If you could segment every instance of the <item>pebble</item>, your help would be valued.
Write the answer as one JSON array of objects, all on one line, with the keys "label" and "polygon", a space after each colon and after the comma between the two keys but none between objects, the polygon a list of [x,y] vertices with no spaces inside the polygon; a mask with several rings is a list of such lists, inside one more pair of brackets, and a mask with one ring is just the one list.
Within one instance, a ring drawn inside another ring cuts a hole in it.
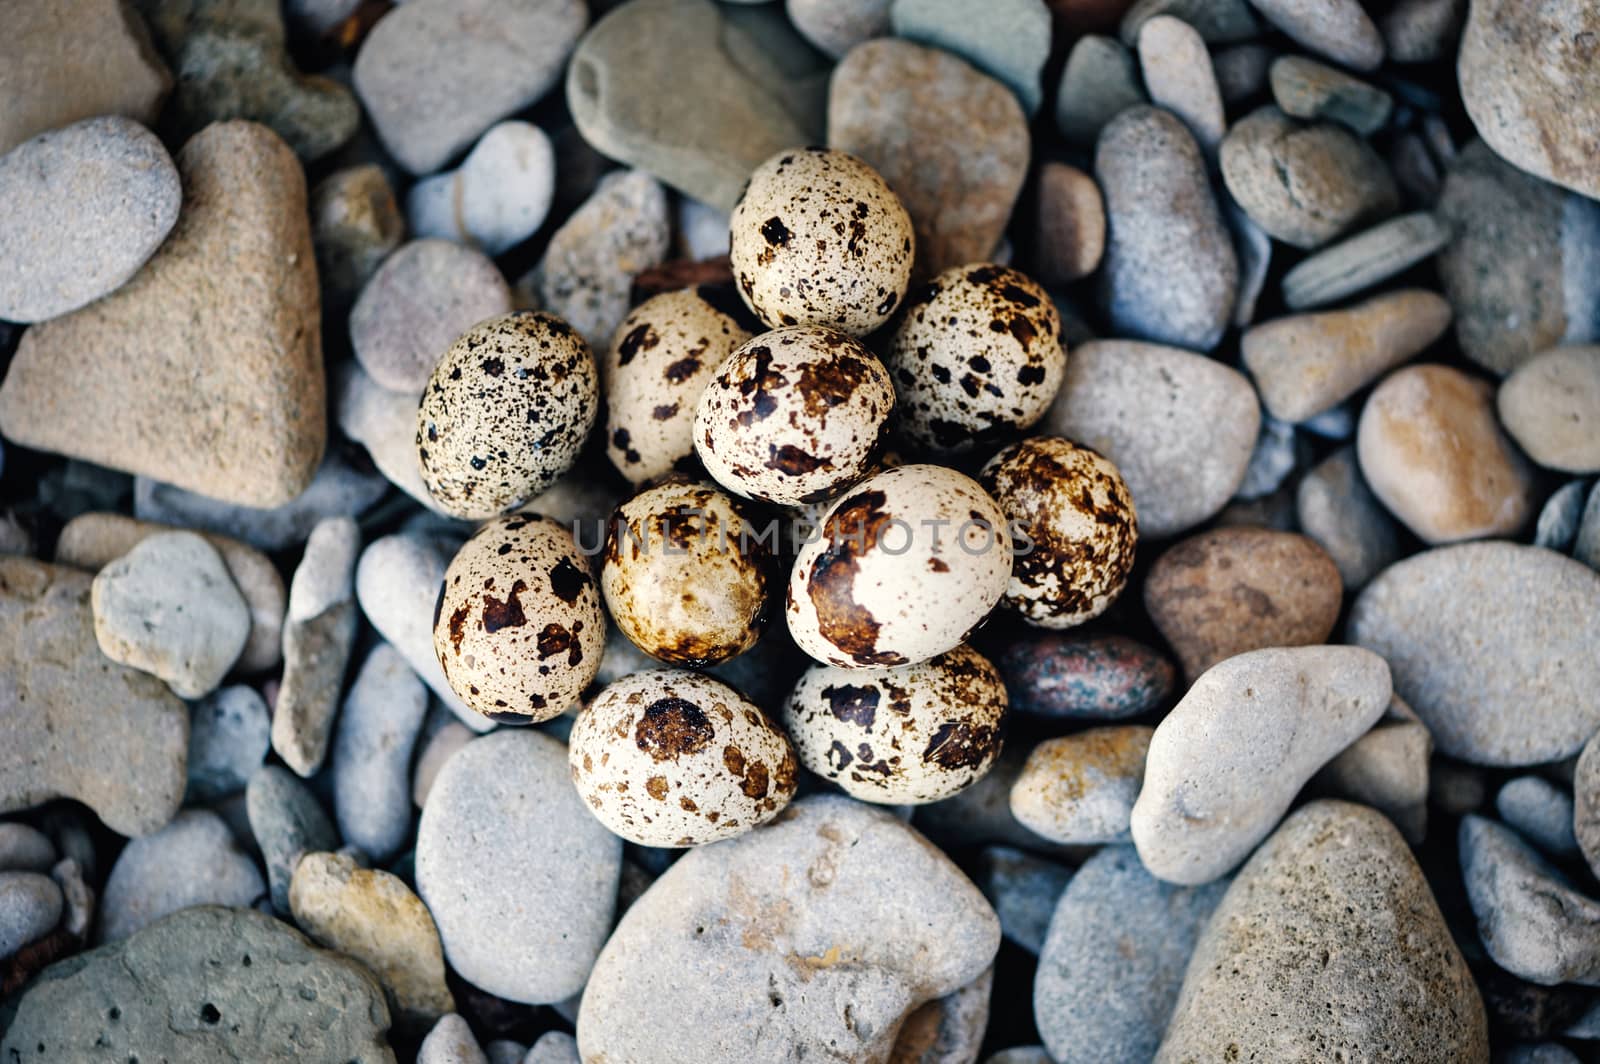
[{"label": "pebble", "polygon": [[868,42],[853,50],[835,69],[830,82],[827,116],[828,146],[854,154],[878,171],[903,202],[915,228],[916,278],[927,278],[955,266],[988,260],[1002,237],[1026,177],[1030,147],[1027,118],[1007,87],[952,54],[903,40],[885,38]]},{"label": "pebble", "polygon": [[408,393],[388,390],[380,385],[353,359],[335,367],[332,380],[337,424],[347,437],[365,447],[372,463],[389,483],[398,487],[433,513],[449,517],[427,489],[417,460],[416,433],[420,391]]},{"label": "pebble", "polygon": [[1385,46],[1377,28],[1358,0],[1251,0],[1252,5],[1266,21],[1309,50],[1356,70],[1372,71],[1383,62]]},{"label": "pebble", "polygon": [[986,6],[982,19],[973,19],[971,9],[961,0],[892,0],[890,18],[894,35],[929,47],[948,51],[1005,84],[1016,96],[1026,115],[1036,114],[1043,100],[1039,77],[1048,57],[1051,35],[1051,13],[1043,0],[995,0]]},{"label": "pebble", "polygon": [[1173,692],[1176,671],[1164,655],[1125,635],[1087,636],[1042,633],[1008,642],[996,660],[1005,681],[1012,710],[1044,717],[1074,720],[1117,720],[1137,716],[1163,705]]},{"label": "pebble", "polygon": [[[597,963],[584,995],[577,1023],[579,1049],[584,1059],[697,1060],[713,1045],[719,1058],[798,1061],[825,1054],[845,1059],[886,1059],[904,1018],[919,1006],[969,985],[991,965],[1001,937],[998,921],[979,891],[946,857],[893,815],[835,795],[797,801],[770,826],[726,843],[692,850],[670,867],[624,916]],[[898,899],[892,908],[880,904],[886,893]]]},{"label": "pebble", "polygon": [[730,212],[707,205],[686,196],[678,196],[673,225],[676,236],[675,250],[688,259],[699,262],[728,255],[730,251]]},{"label": "pebble", "polygon": [[1064,866],[1007,846],[991,846],[984,849],[979,856],[975,881],[993,907],[1000,922],[1003,937],[1035,955],[1040,952],[1052,915],[1063,892],[1074,873]]},{"label": "pebble", "polygon": [[249,633],[250,613],[214,546],[195,533],[178,531],[157,533],[139,542],[128,553],[104,567],[94,578],[91,598],[96,639],[102,652],[110,659],[160,677],[182,698],[199,698],[214,690],[237,660]]},{"label": "pebble", "polygon": [[992,965],[973,982],[945,996],[926,1003],[909,1014],[899,1028],[889,1059],[895,1064],[963,1064],[975,1059],[981,1047],[989,1020],[994,971]]},{"label": "pebble", "polygon": [[1194,944],[1228,885],[1226,880],[1194,888],[1166,884],[1149,875],[1132,846],[1108,846],[1085,862],[1062,894],[1049,923],[1033,985],[1033,1008],[1040,1035],[1055,1064],[1110,1064],[1151,1059],[1176,1002]]},{"label": "pebble", "polygon": [[251,906],[266,893],[266,885],[255,862],[239,849],[226,823],[216,813],[191,808],[180,813],[160,832],[130,841],[113,865],[101,900],[98,942],[114,942],[129,937],[168,915],[195,905]]},{"label": "pebble", "polygon": [[50,877],[61,891],[64,899],[64,912],[59,928],[81,942],[87,939],[94,913],[95,893],[86,883],[83,868],[75,858],[66,857],[50,869]]},{"label": "pebble", "polygon": [[[123,0],[61,0],[53,3],[23,5],[7,12],[6,32],[0,44],[0,97],[9,102],[0,118],[0,156],[36,135],[101,115],[121,115],[153,126],[173,83],[170,73],[155,52],[143,21],[130,15]],[[70,49],[60,47],[65,39],[73,42]]]},{"label": "pebble", "polygon": [[277,765],[265,765],[251,778],[246,791],[246,805],[250,830],[264,859],[273,909],[282,914],[290,913],[289,890],[294,870],[303,855],[309,852],[336,850],[340,843],[339,836],[315,795],[295,774]]},{"label": "pebble", "polygon": [[582,138],[604,155],[640,169],[693,198],[723,210],[731,210],[750,171],[779,150],[819,142],[823,131],[819,77],[823,68],[796,55],[776,52],[731,21],[734,8],[704,0],[637,0],[607,13],[583,38],[567,67],[566,100]]},{"label": "pebble", "polygon": [[[1321,801],[1307,805],[1290,817],[1241,870],[1199,937],[1175,1011],[1155,1060],[1157,1064],[1221,1058],[1237,1044],[1239,1060],[1281,1059],[1284,1047],[1301,1059],[1402,1060],[1419,1064],[1487,1064],[1490,1057],[1484,1004],[1419,867],[1401,837],[1381,814],[1349,802]],[[1408,987],[1406,995],[1392,993],[1396,984]]]},{"label": "pebble", "polygon": [[1174,115],[1157,107],[1137,106],[1123,112],[1103,129],[1095,151],[1095,175],[1105,193],[1109,232],[1100,284],[1100,297],[1116,332],[1140,339],[1206,351],[1216,346],[1232,317],[1238,289],[1238,259],[1207,178],[1206,165],[1193,136]]},{"label": "pebble", "polygon": [[1271,519],[1236,521],[1228,518],[1237,505],[1276,506],[1272,499],[1299,464],[1300,452],[1295,426],[1264,415],[1261,429],[1244,476],[1232,503],[1220,516],[1221,524],[1274,524]]},{"label": "pebble", "polygon": [[56,864],[57,856],[55,847],[44,833],[26,824],[15,822],[2,822],[0,826],[0,872],[47,872]]},{"label": "pebble", "polygon": [[1581,1064],[1580,1058],[1566,1048],[1556,1043],[1543,1043],[1538,1045],[1516,1045],[1507,1050],[1503,1058],[1505,1064]]},{"label": "pebble", "polygon": [[428,704],[427,689],[394,647],[380,642],[368,655],[350,689],[339,722],[332,753],[333,794],[336,817],[342,838],[380,863],[391,859],[400,849],[411,829],[409,768],[411,753]]},{"label": "pebble", "polygon": [[1208,158],[1214,158],[1226,128],[1223,101],[1205,42],[1197,30],[1188,23],[1169,15],[1158,15],[1145,21],[1139,31],[1137,46],[1143,79],[1152,103],[1177,115],[1189,129]]},{"label": "pebble", "polygon": [[946,800],[916,807],[913,817],[916,828],[945,849],[1000,844],[1048,854],[1070,855],[1070,851],[1041,837],[1018,822],[1010,809],[1009,794],[1024,766],[1027,750],[1020,744],[1012,743],[1004,746],[988,774],[964,790]]},{"label": "pebble", "polygon": [[400,1022],[421,1026],[454,1009],[454,1002],[446,983],[442,949],[434,922],[423,903],[399,878],[386,872],[359,867],[353,857],[340,853],[308,852],[298,863],[291,879],[289,898],[294,921],[315,941],[361,962],[382,983]]},{"label": "pebble", "polygon": [[426,739],[417,758],[412,777],[412,800],[417,809],[423,808],[440,771],[452,756],[475,737],[473,731],[458,721],[452,721],[447,723]]},{"label": "pebble", "polygon": [[1148,102],[1135,57],[1130,50],[1114,38],[1089,33],[1080,38],[1070,50],[1055,102],[1055,118],[1058,129],[1069,142],[1082,148],[1092,148],[1102,129],[1122,111]]},{"label": "pebble", "polygon": [[1396,63],[1419,63],[1435,61],[1454,51],[1466,6],[1465,0],[1399,0],[1378,20],[1388,58]]},{"label": "pebble", "polygon": [[1052,1058],[1042,1046],[1019,1046],[1002,1050],[986,1058],[983,1064],[1055,1064]]},{"label": "pebble", "polygon": [[1220,148],[1221,172],[1227,189],[1254,221],[1274,237],[1299,248],[1316,249],[1364,222],[1371,222],[1393,213],[1399,205],[1398,190],[1382,158],[1364,141],[1341,126],[1328,123],[1302,125],[1269,104],[1232,124]]},{"label": "pebble", "polygon": [[1375,389],[1364,406],[1357,434],[1357,450],[1362,472],[1373,492],[1397,518],[1428,544],[1516,533],[1533,515],[1534,474],[1531,466],[1505,435],[1495,419],[1493,387],[1487,382],[1442,364],[1418,364],[1394,372]]},{"label": "pebble", "polygon": [[9,441],[164,480],[230,502],[262,507],[284,504],[305,489],[323,452],[325,423],[317,289],[303,172],[297,159],[271,130],[249,122],[224,122],[210,126],[190,140],[177,157],[186,203],[170,236],[132,281],[93,305],[26,330],[0,391],[0,429]]},{"label": "pebble", "polygon": [[1600,487],[1591,488],[1579,525],[1572,552],[1574,558],[1591,569],[1600,572]]},{"label": "pebble", "polygon": [[[0,557],[0,674],[10,678],[0,691],[0,813],[28,808],[62,796],[84,802],[112,831],[131,836],[147,835],[165,825],[178,810],[184,793],[188,710],[159,679],[108,661],[98,648],[93,629],[90,576],[23,558]],[[85,707],[118,707],[115,713],[85,712]]]},{"label": "pebble", "polygon": [[1225,105],[1232,108],[1247,102],[1261,94],[1269,84],[1269,69],[1277,53],[1268,46],[1259,42],[1250,41],[1218,49],[1211,55],[1213,70]]},{"label": "pebble", "polygon": [[1545,467],[1572,473],[1600,473],[1600,345],[1574,345],[1553,348],[1518,366],[1499,387],[1496,406],[1505,429],[1534,461]]},{"label": "pebble", "polygon": [[320,769],[325,756],[344,675],[358,626],[353,577],[361,545],[360,529],[350,517],[325,518],[312,530],[291,583],[287,620],[284,631],[284,669],[274,707],[272,738],[274,751],[298,774],[306,778]]},{"label": "pebble", "polygon": [[1393,105],[1393,99],[1388,93],[1336,68],[1304,56],[1286,55],[1275,60],[1270,67],[1269,76],[1273,96],[1280,109],[1290,116],[1306,120],[1326,119],[1343,124],[1359,135],[1370,136],[1387,124]]},{"label": "pebble", "polygon": [[592,817],[570,782],[566,746],[535,731],[504,731],[472,741],[450,758],[438,775],[423,811],[416,847],[416,875],[419,892],[437,922],[450,966],[475,987],[509,1000],[533,1004],[558,1002],[582,990],[611,925],[621,861],[621,842]]},{"label": "pebble", "polygon": [[1143,600],[1148,614],[1177,656],[1190,683],[1219,662],[1245,652],[1266,647],[1297,647],[1324,643],[1337,623],[1342,601],[1342,584],[1334,561],[1312,539],[1296,533],[1249,527],[1224,527],[1200,533],[1169,547],[1148,571]]},{"label": "pebble", "polygon": [[561,1031],[547,1031],[530,1049],[520,1064],[581,1064],[576,1040],[573,1036]]},{"label": "pebble", "polygon": [[1367,289],[1404,271],[1435,254],[1449,242],[1450,232],[1429,212],[1416,212],[1391,219],[1320,251],[1297,264],[1281,280],[1285,301],[1291,310],[1303,310],[1336,302]]},{"label": "pebble", "polygon": [[1252,220],[1228,195],[1223,199],[1224,213],[1232,233],[1239,262],[1239,283],[1232,316],[1232,324],[1241,328],[1247,327],[1255,320],[1258,302],[1263,291],[1272,259],[1272,238]]},{"label": "pebble", "polygon": [[[1419,846],[1426,834],[1432,741],[1426,727],[1411,719],[1385,719],[1354,742],[1319,771],[1313,784],[1327,793],[1373,807],[1390,818],[1410,844]],[[1391,702],[1391,718],[1396,703]]]},{"label": "pebble", "polygon": [[1398,525],[1367,487],[1352,447],[1344,446],[1307,472],[1296,489],[1296,520],[1304,535],[1319,545],[1335,563],[1343,589],[1353,593],[1363,588],[1373,577],[1402,556]]},{"label": "pebble", "polygon": [[1532,7],[1514,0],[1475,0],[1470,6],[1456,61],[1462,102],[1477,131],[1496,153],[1523,171],[1592,198],[1600,198],[1600,177],[1594,161],[1600,150],[1600,64],[1595,63],[1595,40],[1600,37],[1600,10],[1585,0],[1554,0]]},{"label": "pebble", "polygon": [[1551,857],[1562,858],[1580,855],[1580,851],[1574,829],[1574,801],[1570,794],[1539,776],[1525,775],[1511,779],[1503,785],[1495,797],[1495,808],[1501,819]]},{"label": "pebble", "polygon": [[1600,902],[1578,891],[1567,878],[1510,828],[1477,815],[1463,817],[1458,836],[1462,875],[1483,946],[1496,964],[1521,978],[1540,985],[1600,983]]},{"label": "pebble", "polygon": [[1548,497],[1537,519],[1534,545],[1566,554],[1574,544],[1590,486],[1588,482],[1581,480],[1572,480],[1558,488]]},{"label": "pebble", "polygon": [[1032,751],[1010,792],[1011,811],[1021,824],[1045,838],[1062,844],[1091,845],[1128,842],[1129,817],[1143,780],[1145,757],[1153,731],[1145,726],[1125,725],[1096,728],[1039,743]]},{"label": "pebble", "polygon": [[1035,204],[1037,223],[1035,275],[1043,285],[1062,285],[1091,274],[1100,263],[1105,248],[1106,222],[1104,203],[1098,186],[1088,174],[1065,163],[1047,161],[1039,168]]},{"label": "pebble", "polygon": [[1465,356],[1501,376],[1557,344],[1600,341],[1600,203],[1539,181],[1507,164],[1480,141],[1472,141],[1450,162],[1435,210],[1453,232],[1453,240],[1436,258],[1440,280],[1455,312],[1457,338]]},{"label": "pebble", "polygon": [[1266,410],[1277,419],[1298,423],[1328,411],[1431,345],[1444,334],[1451,320],[1450,304],[1434,293],[1419,289],[1404,289],[1381,294],[1349,308],[1283,317],[1249,328],[1241,339],[1241,358],[1253,377]]},{"label": "pebble", "polygon": [[327,309],[345,308],[405,237],[405,223],[386,172],[376,164],[366,164],[335,171],[318,182],[311,191],[312,236]]},{"label": "pebble", "polygon": [[1573,803],[1572,827],[1575,843],[1592,871],[1600,865],[1600,742],[1592,737],[1584,745],[1575,766],[1572,789]]},{"label": "pebble", "polygon": [[1188,886],[1212,881],[1236,867],[1274,828],[1301,787],[1319,769],[1368,730],[1390,704],[1390,673],[1382,658],[1360,647],[1317,646],[1254,650],[1228,659],[1202,675],[1155,731],[1146,761],[1145,782],[1132,813],[1132,835],[1144,864],[1159,878]]},{"label": "pebble", "polygon": [[263,763],[270,749],[271,713],[261,695],[251,686],[237,685],[218,689],[191,706],[187,769],[187,799],[194,802],[212,802],[240,792]]},{"label": "pebble", "polygon": [[1249,4],[1242,0],[1138,0],[1124,13],[1119,30],[1122,40],[1131,47],[1135,45],[1144,23],[1155,16],[1168,15],[1179,19],[1195,27],[1206,42],[1219,44],[1254,39],[1260,35],[1262,26]]},{"label": "pebble", "polygon": [[176,223],[182,194],[175,165],[157,137],[132,119],[106,115],[37,136],[0,157],[0,194],[9,206],[0,223],[0,318],[21,322],[43,321],[76,310],[122,287],[150,257]]},{"label": "pebble", "polygon": [[466,1020],[458,1014],[452,1013],[438,1020],[420,1046],[416,1064],[490,1064]]},{"label": "pebble", "polygon": [[1176,348],[1124,340],[1085,343],[1070,354],[1064,384],[1039,428],[1043,432],[1064,436],[1100,453],[1115,464],[1133,495],[1141,536],[1150,539],[1170,538],[1218,513],[1242,483],[1259,432],[1260,414],[1254,390],[1242,375],[1214,360]]},{"label": "pebble", "polygon": [[1432,549],[1390,566],[1368,585],[1354,603],[1348,621],[1348,640],[1385,656],[1393,671],[1396,690],[1429,728],[1440,753],[1475,764],[1512,767],[1545,763],[1574,755],[1600,726],[1600,705],[1592,696],[1600,686],[1600,665],[1592,651],[1600,637],[1600,574],[1548,550],[1502,542],[1483,542]]},{"label": "pebble", "polygon": [[64,908],[63,894],[57,884],[46,875],[24,871],[0,871],[0,957],[9,958],[23,947],[47,935],[56,927]]},{"label": "pebble", "polygon": [[487,255],[498,256],[529,238],[546,219],[555,193],[556,158],[550,139],[537,127],[521,120],[497,123],[485,132],[457,169],[423,179],[413,186],[407,197],[406,214],[413,237],[447,239],[481,249]]},{"label": "pebble", "polygon": [[500,120],[539,101],[562,77],[563,66],[588,20],[584,0],[413,0],[383,16],[367,35],[354,63],[353,84],[385,148],[411,173],[420,175],[434,172]]},{"label": "pebble", "polygon": [[854,47],[870,39],[888,35],[890,31],[890,10],[893,0],[787,0],[785,10],[797,30],[816,47],[835,60],[841,59]]},{"label": "pebble", "polygon": [[[182,911],[116,943],[46,968],[13,1002],[12,1024],[0,1044],[0,1056],[15,1060],[63,1059],[147,1060],[249,1060],[256,1064],[295,1064],[311,1060],[382,1064],[395,1060],[384,1038],[390,1017],[379,985],[358,962],[311,946],[300,932],[264,914],[248,910],[203,906]],[[53,1047],[36,1057],[33,1048],[43,1044]]]}]

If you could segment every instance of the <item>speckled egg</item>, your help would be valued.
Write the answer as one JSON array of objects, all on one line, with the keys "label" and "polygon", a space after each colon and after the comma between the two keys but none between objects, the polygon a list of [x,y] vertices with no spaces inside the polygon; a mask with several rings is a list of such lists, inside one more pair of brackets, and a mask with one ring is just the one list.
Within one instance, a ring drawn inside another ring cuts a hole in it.
[{"label": "speckled egg", "polygon": [[791,506],[829,498],[866,474],[880,449],[894,402],[893,387],[881,362],[855,339],[835,330],[811,326],[781,328],[761,335],[735,350],[700,396],[694,431],[695,448],[706,470],[720,485],[739,495]]},{"label": "speckled egg", "polygon": [[700,668],[728,660],[753,646],[761,634],[771,590],[773,561],[769,543],[735,500],[711,484],[676,481],[647,488],[622,504],[610,521],[600,580],[607,608],[619,628],[641,649],[661,661]]},{"label": "speckled egg", "polygon": [[606,687],[580,712],[569,737],[569,761],[575,786],[601,823],[625,839],[644,846],[687,847],[735,837],[773,818],[790,802],[796,789],[797,761],[786,735],[732,687],[703,674],[679,670],[653,670],[632,674]]},{"label": "speckled egg", "polygon": [[452,689],[473,709],[501,722],[530,723],[554,718],[573,706],[599,670],[607,631],[599,593],[588,564],[568,530],[551,519],[533,514],[516,514],[485,522],[457,553],[447,569],[435,608],[433,627],[434,649]]},{"label": "speckled egg", "polygon": [[920,804],[949,798],[985,776],[1001,750],[1001,724],[1007,708],[1007,693],[999,671],[979,653],[964,645],[922,663],[893,668],[844,670],[822,665],[813,666],[801,678],[783,707],[783,721],[802,764],[817,775],[832,780],[857,800],[886,804]]},{"label": "speckled egg", "polygon": [[850,670],[924,662],[965,642],[1005,593],[1013,562],[1004,512],[976,481],[946,467],[912,463],[870,475],[828,510],[818,534],[798,550],[787,589],[786,618],[794,642],[813,659]]},{"label": "speckled egg", "polygon": [[1010,436],[1035,424],[1049,408],[1065,376],[1066,354],[1060,339],[1060,317],[1054,302],[1040,286],[1019,271],[1000,265],[977,263],[948,269],[912,293],[889,342],[885,359],[898,395],[896,422],[898,434],[915,447],[941,454],[962,454],[984,443]]},{"label": "speckled egg", "polygon": [[608,417],[605,433],[608,458],[631,483],[639,484],[669,472],[693,454],[693,424],[700,395],[728,355],[760,329],[731,287],[704,285],[656,295],[632,311],[618,329],[601,367]]},{"label": "speckled egg", "polygon": [[913,227],[903,204],[874,169],[848,153],[818,147],[783,151],[756,168],[730,218],[730,254],[733,273],[746,303],[770,327],[811,323],[827,326],[862,337],[888,320],[906,294],[914,257]]},{"label": "speckled egg", "polygon": [[1033,437],[1014,444],[997,453],[980,473],[980,482],[1000,504],[1017,535],[1017,548],[1004,603],[1033,625],[1061,630],[1083,623],[1103,613],[1122,592],[1133,566],[1138,535],[1133,498],[1115,465],[1097,452],[1060,437]]},{"label": "speckled egg", "polygon": [[504,514],[546,489],[573,465],[597,416],[598,384],[594,358],[581,337],[561,318],[541,312],[518,312],[481,321],[459,337],[443,355],[423,392],[418,413],[417,448],[424,484],[443,510],[460,519],[479,520]]}]

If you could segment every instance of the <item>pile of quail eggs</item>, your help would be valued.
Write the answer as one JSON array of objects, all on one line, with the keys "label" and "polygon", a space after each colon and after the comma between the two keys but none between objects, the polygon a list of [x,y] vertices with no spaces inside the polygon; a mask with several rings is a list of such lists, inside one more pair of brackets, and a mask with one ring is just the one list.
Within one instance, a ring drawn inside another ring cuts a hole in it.
[{"label": "pile of quail eggs", "polygon": [[[577,710],[568,741],[573,781],[597,818],[618,835],[643,845],[681,848],[733,837],[774,818],[794,796],[802,767],[862,801],[901,805],[941,801],[982,779],[1000,752],[1008,698],[999,671],[968,642],[997,607],[1051,630],[1082,624],[1104,612],[1126,585],[1138,535],[1131,496],[1113,463],[1065,438],[1028,436],[1059,390],[1067,360],[1056,307],[1038,284],[1009,266],[973,262],[913,285],[915,238],[905,207],[874,169],[843,151],[784,151],[757,169],[730,220],[734,287],[702,286],[656,295],[630,313],[598,361],[572,327],[551,314],[519,312],[481,322],[456,340],[435,368],[418,410],[417,457],[428,490],[446,513],[484,522],[449,565],[434,614],[434,646],[451,686],[471,707],[503,723],[538,723]],[[605,454],[636,491],[610,517],[600,555],[588,558],[569,528],[537,513],[537,497],[574,466],[601,417]],[[764,707],[705,671],[747,653],[777,624],[813,662],[780,705]],[[610,620],[635,647],[662,665],[597,685]]]}]

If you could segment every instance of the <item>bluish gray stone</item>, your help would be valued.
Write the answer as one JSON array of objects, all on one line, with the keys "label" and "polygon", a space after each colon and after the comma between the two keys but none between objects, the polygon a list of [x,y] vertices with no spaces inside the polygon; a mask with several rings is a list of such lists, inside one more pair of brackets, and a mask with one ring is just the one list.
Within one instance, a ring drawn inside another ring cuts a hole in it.
[{"label": "bluish gray stone", "polygon": [[1145,22],[1158,15],[1169,15],[1191,24],[1207,43],[1214,44],[1250,40],[1260,35],[1263,28],[1249,4],[1242,0],[1139,0],[1127,10],[1118,29],[1122,38],[1131,48],[1136,45],[1139,31]]},{"label": "bluish gray stone", "polygon": [[8,822],[0,824],[0,872],[21,871],[45,873],[56,863],[56,850],[48,837],[41,831],[22,823]]},{"label": "bluish gray stone", "polygon": [[1129,49],[1113,38],[1090,34],[1079,39],[1069,54],[1056,98],[1055,115],[1057,126],[1069,141],[1082,147],[1092,147],[1104,127],[1122,111],[1147,102],[1135,58]]},{"label": "bluish gray stone", "polygon": [[1572,551],[1574,558],[1591,569],[1600,572],[1600,481],[1597,481],[1594,487],[1590,489],[1587,501],[1580,519]]},{"label": "bluish gray stone", "polygon": [[1563,485],[1551,494],[1540,511],[1536,524],[1534,545],[1566,553],[1575,541],[1590,487],[1588,481],[1574,480]]},{"label": "bluish gray stone", "polygon": [[419,1047],[416,1064],[490,1064],[466,1020],[458,1014],[451,1013],[440,1018]]},{"label": "bluish gray stone", "polygon": [[63,895],[56,883],[48,876],[33,872],[0,872],[0,958],[9,957],[22,947],[48,934],[56,925],[63,911]]},{"label": "bluish gray stone", "polygon": [[1496,797],[1496,810],[1504,821],[1549,855],[1558,858],[1577,856],[1580,851],[1574,831],[1574,803],[1571,795],[1539,776],[1526,775],[1512,779],[1502,786]]},{"label": "bluish gray stone", "polygon": [[263,763],[270,748],[271,715],[261,695],[250,686],[236,685],[219,689],[191,706],[190,729],[187,768],[187,798],[204,804],[240,792]]},{"label": "bluish gray stone", "polygon": [[226,823],[211,811],[190,809],[182,812],[166,827],[155,834],[130,841],[119,856],[106,883],[102,901],[98,941],[104,943],[123,939],[176,911],[203,904],[251,906],[265,893],[265,884],[255,861],[240,851]]},{"label": "bluish gray stone", "polygon": [[891,28],[897,36],[954,53],[1005,84],[1016,94],[1026,114],[1035,115],[1043,99],[1039,76],[1048,57],[1051,37],[1051,14],[1043,0],[986,0],[981,17],[976,18],[967,0],[895,0],[890,9]]},{"label": "bluish gray stone", "polygon": [[265,765],[251,779],[246,790],[246,803],[250,828],[265,861],[273,906],[279,913],[290,914],[288,893],[295,866],[306,852],[335,851],[341,846],[338,834],[315,796],[305,784],[291,772],[277,765]]},{"label": "bluish gray stone", "polygon": [[380,863],[390,859],[405,841],[411,822],[409,769],[413,747],[428,705],[427,689],[392,645],[380,642],[369,654],[352,686],[341,713],[332,753],[333,796],[336,816],[343,839]]},{"label": "bluish gray stone", "polygon": [[1346,446],[1330,455],[1302,478],[1296,492],[1296,510],[1299,529],[1326,550],[1338,569],[1345,590],[1356,593],[1378,573],[1401,557],[1398,524],[1367,487],[1352,447]]},{"label": "bluish gray stone", "polygon": [[1063,891],[1072,877],[1071,869],[1005,845],[985,847],[980,856],[975,882],[996,911],[1004,937],[1034,954],[1039,954],[1050,920]]}]

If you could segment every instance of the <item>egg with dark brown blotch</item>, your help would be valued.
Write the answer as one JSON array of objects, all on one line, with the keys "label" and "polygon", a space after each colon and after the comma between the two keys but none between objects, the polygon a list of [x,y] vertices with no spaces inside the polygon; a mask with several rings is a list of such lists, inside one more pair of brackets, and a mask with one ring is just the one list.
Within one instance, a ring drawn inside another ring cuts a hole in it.
[{"label": "egg with dark brown blotch", "polygon": [[1060,337],[1060,315],[1052,299],[1037,283],[1015,269],[986,262],[950,268],[913,292],[889,342],[884,360],[897,391],[896,427],[900,436],[916,447],[939,454],[962,454],[985,442],[1009,437],[1036,424],[1049,408],[1064,379],[1067,356]]},{"label": "egg with dark brown blotch", "polygon": [[434,650],[452,689],[473,709],[501,722],[530,723],[552,719],[573,706],[599,670],[607,633],[599,588],[570,531],[552,519],[533,514],[515,514],[485,522],[459,550],[447,568],[435,608],[433,627]]},{"label": "egg with dark brown blotch", "polygon": [[786,618],[791,636],[800,649],[816,660],[850,670],[902,665],[924,661],[964,643],[999,602],[1012,572],[1011,542],[1002,508],[973,479],[943,465],[911,464],[874,473],[829,507],[815,535],[798,549],[787,589]]},{"label": "egg with dark brown blotch", "polygon": [[1132,496],[1115,464],[1096,452],[1060,437],[1032,437],[1000,450],[981,471],[979,480],[1002,507],[1019,539],[1004,603],[1030,623],[1043,628],[1064,629],[1084,623],[1104,613],[1124,589],[1133,566],[1138,536],[1137,519]]},{"label": "egg with dark brown blotch", "polygon": [[1001,750],[1002,722],[1008,705],[1005,684],[996,666],[965,644],[922,663],[893,668],[846,670],[818,664],[803,674],[784,705],[782,718],[803,766],[862,801],[887,804],[920,804],[949,798],[986,776]]},{"label": "egg with dark brown blotch", "polygon": [[416,440],[420,470],[428,492],[445,512],[462,519],[479,520],[507,513],[545,490],[574,464],[597,417],[598,381],[594,357],[581,337],[560,317],[540,312],[517,312],[481,321],[461,335],[441,357],[420,399]]},{"label": "egg with dark brown blotch", "polygon": [[611,831],[641,846],[686,847],[732,838],[774,818],[790,801],[796,789],[798,764],[788,739],[754,704],[727,685],[702,673],[668,669],[635,673],[606,686],[579,714],[569,735],[569,762],[575,786],[596,817]]},{"label": "egg with dark brown blotch", "polygon": [[678,480],[647,488],[620,505],[609,523],[601,580],[606,606],[617,626],[638,647],[660,661],[701,668],[723,662],[751,648],[760,637],[771,591],[773,562],[770,540],[734,499],[711,484]]},{"label": "egg with dark brown blotch", "polygon": [[836,494],[866,474],[879,451],[894,404],[894,391],[882,362],[856,340],[839,331],[813,326],[776,329],[753,338],[731,354],[701,395],[693,430],[696,450],[708,473],[722,486],[737,495],[787,505],[819,501]]},{"label": "egg with dark brown blotch", "polygon": [[607,454],[614,466],[632,483],[639,484],[669,472],[694,453],[693,424],[700,395],[729,354],[752,337],[756,325],[731,286],[702,285],[655,295],[633,310],[621,324],[601,366],[607,409],[605,436]]},{"label": "egg with dark brown blotch", "polygon": [[756,168],[730,218],[730,257],[735,279],[746,304],[770,327],[810,324],[827,326],[861,337],[884,324],[900,305],[908,286],[915,252],[912,222],[901,201],[872,166],[845,152],[821,148],[784,150]]}]

